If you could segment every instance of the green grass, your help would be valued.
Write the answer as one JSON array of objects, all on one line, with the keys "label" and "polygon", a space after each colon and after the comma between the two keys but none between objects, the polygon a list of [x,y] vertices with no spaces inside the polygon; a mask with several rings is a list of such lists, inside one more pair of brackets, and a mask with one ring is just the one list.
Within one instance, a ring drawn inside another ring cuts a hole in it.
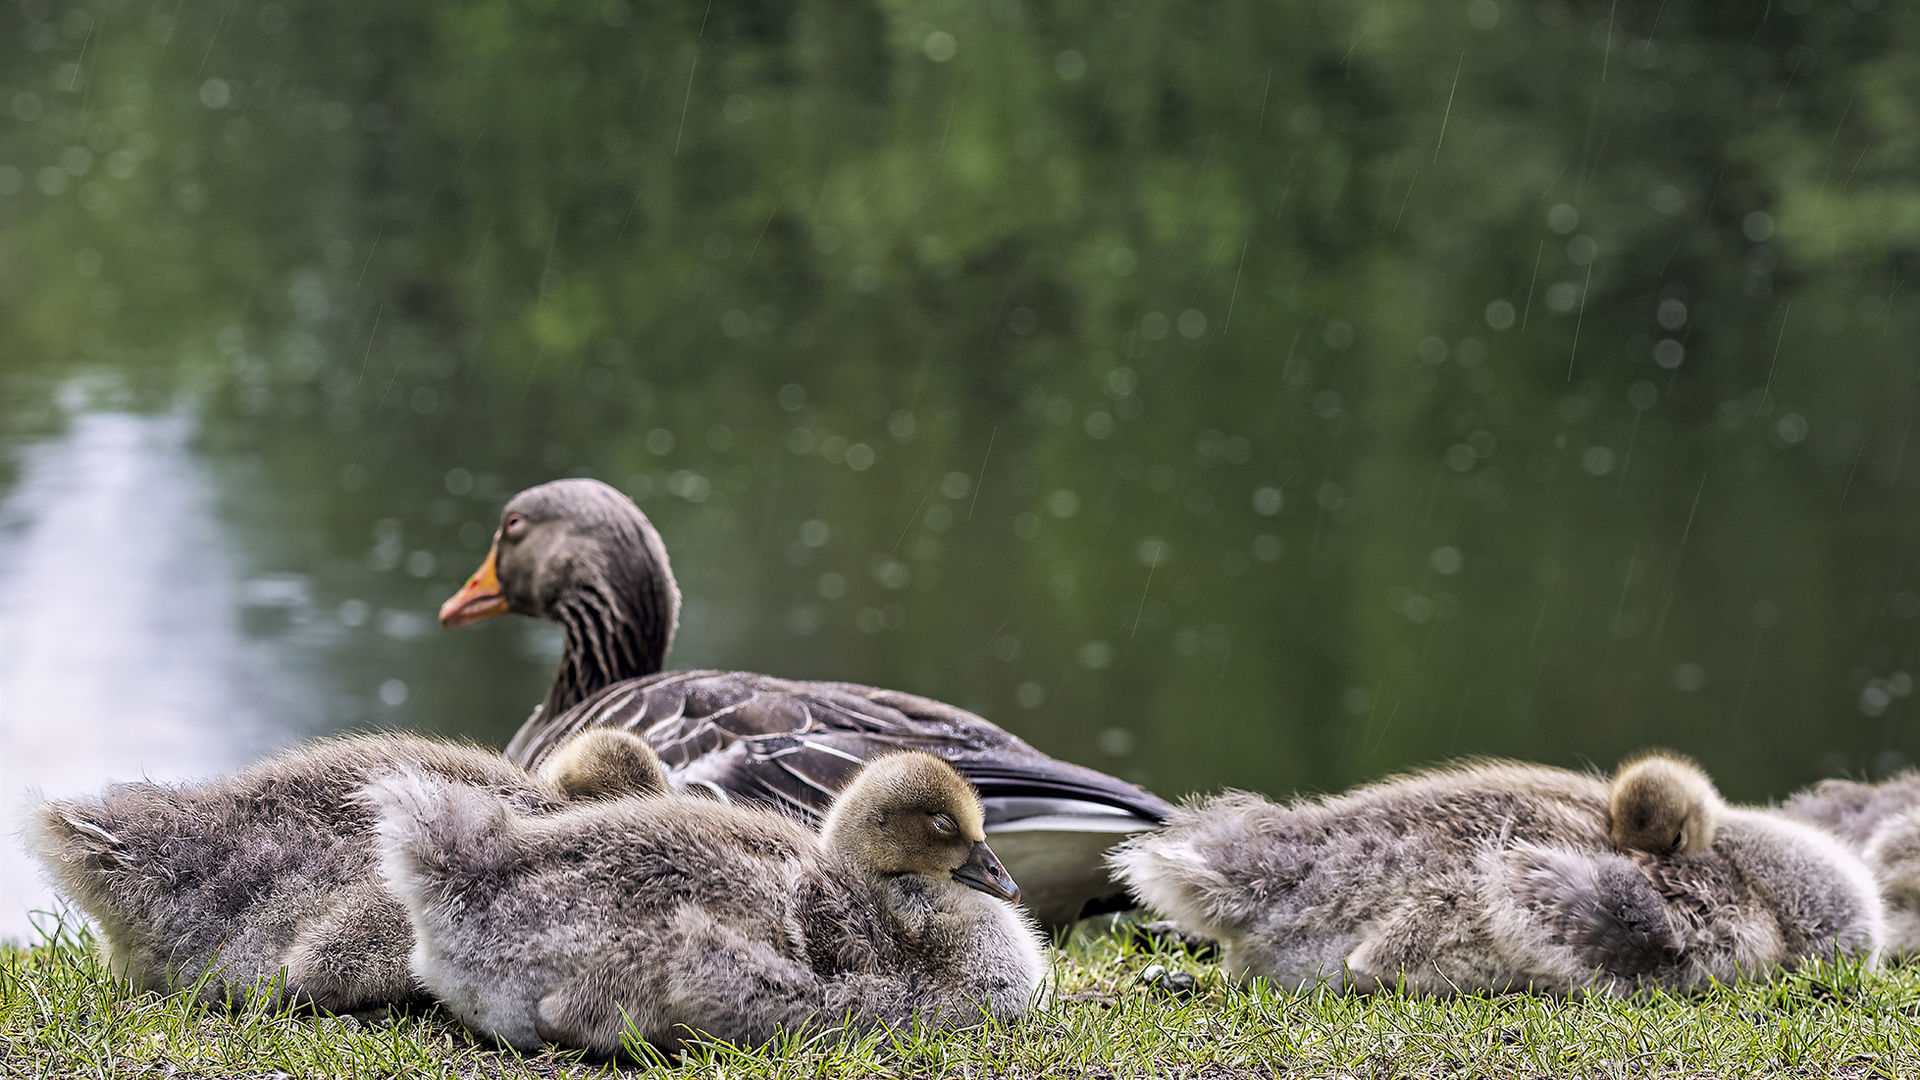
[{"label": "green grass", "polygon": [[[666,1072],[705,1077],[826,1077],[1255,1076],[1385,1078],[1459,1075],[1493,1077],[1787,1076],[1920,1077],[1920,966],[1868,971],[1853,963],[1818,963],[1767,982],[1746,983],[1694,997],[1652,995],[1633,1001],[1564,1001],[1521,995],[1436,1000],[1393,993],[1353,996],[1235,987],[1183,949],[1148,948],[1111,934],[1077,936],[1058,956],[1058,1000],[1015,1025],[964,1032],[848,1035],[832,1030],[753,1051],[703,1045]],[[0,1076],[306,1077],[588,1077],[614,1071],[559,1051],[525,1057],[476,1045],[451,1018],[434,1012],[373,1021],[258,1008],[208,1009],[187,996],[136,993],[103,972],[86,937],[66,933],[34,947],[0,946]],[[1200,977],[1193,997],[1171,997],[1141,980],[1142,969],[1156,963]]]}]

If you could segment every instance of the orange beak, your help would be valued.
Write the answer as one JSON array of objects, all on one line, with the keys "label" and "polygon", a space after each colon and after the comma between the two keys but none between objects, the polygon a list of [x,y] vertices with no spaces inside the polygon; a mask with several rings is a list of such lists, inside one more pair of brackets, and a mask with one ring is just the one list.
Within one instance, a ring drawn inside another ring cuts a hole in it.
[{"label": "orange beak", "polygon": [[444,628],[455,629],[507,613],[509,607],[500,585],[496,571],[497,541],[483,563],[458,592],[447,600],[440,609],[439,618]]}]

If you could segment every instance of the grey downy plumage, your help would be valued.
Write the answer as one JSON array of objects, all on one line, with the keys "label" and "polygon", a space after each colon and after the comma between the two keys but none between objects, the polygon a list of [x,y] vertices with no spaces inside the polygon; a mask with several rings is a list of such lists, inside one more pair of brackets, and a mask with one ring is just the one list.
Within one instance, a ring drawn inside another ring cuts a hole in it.
[{"label": "grey downy plumage", "polygon": [[702,790],[725,801],[762,803],[815,824],[841,787],[868,758],[901,750],[923,750],[947,761],[978,789],[994,846],[1024,886],[1024,903],[1048,926],[1068,925],[1093,903],[1125,903],[1103,862],[1104,852],[1125,835],[1157,827],[1171,805],[1135,785],[1086,767],[1052,758],[974,713],[917,695],[846,683],[790,680],[748,671],[661,671],[674,635],[680,596],[662,543],[645,514],[627,496],[599,481],[569,478],[529,488],[507,502],[492,548],[479,570],[441,609],[442,624],[456,628],[508,613],[554,621],[565,631],[565,647],[545,700],[506,748],[509,758],[535,767],[574,733],[599,726],[641,733],[659,753],[676,788]]},{"label": "grey downy plumage", "polygon": [[143,989],[165,991],[203,983],[204,995],[234,1001],[258,992],[335,1011],[352,1011],[417,1001],[421,992],[407,965],[413,939],[405,912],[380,879],[372,844],[374,816],[356,796],[372,773],[401,765],[486,792],[525,813],[550,813],[567,804],[570,792],[663,788],[663,777],[636,772],[626,745],[640,740],[609,732],[558,754],[538,777],[489,749],[405,735],[370,735],[323,740],[292,749],[229,777],[198,784],[120,783],[96,798],[47,800],[33,810],[26,827],[27,839],[58,890],[92,919],[108,969]]},{"label": "grey downy plumage", "polygon": [[[1517,763],[1481,762],[1391,779],[1342,795],[1279,806],[1256,796],[1233,793],[1181,808],[1164,831],[1132,839],[1113,859],[1139,896],[1189,930],[1221,939],[1230,971],[1299,987],[1324,981],[1353,990],[1397,984],[1438,995],[1472,990],[1624,993],[1646,984],[1685,988],[1835,951],[1872,953],[1880,932],[1879,906],[1862,867],[1821,834],[1769,815],[1702,802],[1695,776],[1660,764],[1634,763],[1612,784],[1598,777]],[[1655,850],[1621,850],[1615,833]],[[1622,813],[1641,822],[1614,828]]]},{"label": "grey downy plumage", "polygon": [[811,1024],[897,1024],[916,1020],[952,1027],[1014,1017],[1029,1007],[1046,967],[1035,927],[1012,902],[1018,891],[985,844],[979,801],[952,769],[928,754],[904,753],[880,757],[861,770],[835,803],[819,836],[779,813],[689,796],[616,799],[531,818],[493,793],[408,768],[376,776],[364,796],[379,812],[384,874],[411,914],[417,942],[413,965],[426,986],[474,1031],[527,1051],[546,1041],[615,1056],[628,1025],[653,1046],[672,1051],[692,1029],[743,1045]]},{"label": "grey downy plumage", "polygon": [[1878,881],[1887,910],[1887,948],[1890,953],[1920,954],[1920,771],[1907,770],[1877,784],[1830,778],[1790,797],[1780,809],[1784,815],[1829,831],[1862,857]]}]

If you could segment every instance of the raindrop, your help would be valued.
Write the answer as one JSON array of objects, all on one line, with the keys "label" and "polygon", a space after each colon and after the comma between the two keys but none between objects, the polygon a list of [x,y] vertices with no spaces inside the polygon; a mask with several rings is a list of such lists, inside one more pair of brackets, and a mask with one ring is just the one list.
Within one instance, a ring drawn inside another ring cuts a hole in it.
[{"label": "raindrop", "polygon": [[1354,340],[1354,331],[1350,324],[1341,319],[1332,319],[1327,324],[1322,335],[1323,341],[1328,347],[1337,351],[1342,351],[1350,347]]},{"label": "raindrop", "polygon": [[437,560],[432,552],[424,550],[416,550],[407,556],[405,567],[406,572],[411,576],[418,578],[424,578],[432,574],[437,565]]},{"label": "raindrop", "polygon": [[1129,276],[1137,269],[1139,258],[1131,249],[1124,247],[1116,247],[1107,255],[1106,264],[1109,271],[1117,276]]},{"label": "raindrop", "polygon": [[790,383],[782,386],[777,394],[777,401],[784,410],[791,412],[803,408],[806,402],[806,394],[803,387]]},{"label": "raindrop", "polygon": [[966,497],[972,486],[971,480],[967,474],[956,471],[945,474],[940,483],[941,493],[948,498],[956,500]]},{"label": "raindrop", "polygon": [[1092,438],[1104,440],[1113,434],[1115,426],[1113,418],[1108,412],[1096,410],[1087,414],[1083,422],[1083,426],[1087,434]]},{"label": "raindrop", "polygon": [[1755,626],[1763,628],[1769,628],[1777,624],[1780,618],[1781,612],[1780,606],[1775,602],[1769,599],[1761,599],[1754,602],[1750,610],[1750,616]]},{"label": "raindrop", "polygon": [[1067,489],[1060,489],[1048,496],[1046,503],[1048,511],[1056,517],[1064,519],[1074,517],[1080,508],[1080,499],[1074,491]]},{"label": "raindrop", "polygon": [[1283,552],[1284,546],[1281,540],[1275,535],[1268,533],[1264,533],[1255,537],[1252,544],[1252,549],[1255,559],[1264,562],[1273,562],[1278,560]]},{"label": "raindrop", "polygon": [[1107,641],[1090,641],[1081,645],[1077,652],[1077,659],[1081,666],[1090,670],[1102,670],[1111,665],[1115,651]]},{"label": "raindrop", "polygon": [[1776,422],[1774,431],[1781,441],[1790,446],[1798,444],[1806,438],[1809,430],[1808,422],[1798,414],[1789,412]]},{"label": "raindrop", "polygon": [[1127,729],[1119,727],[1111,727],[1100,732],[1096,741],[1101,752],[1111,757],[1124,757],[1131,753],[1136,745],[1136,738],[1132,732]]},{"label": "raindrop", "polygon": [[1703,688],[1706,680],[1706,672],[1703,666],[1697,663],[1685,662],[1675,666],[1673,677],[1676,688],[1683,692],[1694,692]]},{"label": "raindrop", "polygon": [[1669,184],[1662,183],[1654,186],[1648,194],[1647,201],[1651,208],[1662,215],[1670,217],[1678,214],[1684,210],[1686,205],[1686,197],[1681,190]]},{"label": "raindrop", "polygon": [[1087,61],[1083,54],[1075,50],[1070,49],[1062,52],[1055,58],[1054,67],[1058,76],[1064,80],[1071,81],[1079,80],[1087,71]]},{"label": "raindrop", "polygon": [[1044,688],[1038,683],[1033,681],[1025,681],[1017,686],[1014,695],[1016,703],[1021,707],[1027,709],[1037,708],[1044,703],[1046,696]]},{"label": "raindrop", "polygon": [[1763,211],[1755,211],[1745,216],[1742,222],[1742,233],[1751,241],[1757,243],[1764,242],[1773,236],[1775,226],[1773,216]]},{"label": "raindrop", "polygon": [[1169,321],[1165,315],[1157,311],[1150,311],[1141,317],[1140,333],[1142,337],[1150,341],[1160,340],[1167,334],[1169,327]]},{"label": "raindrop", "polygon": [[1438,365],[1444,363],[1448,356],[1449,350],[1447,343],[1439,337],[1430,336],[1423,339],[1419,344],[1417,350],[1420,360],[1429,365]]},{"label": "raindrop", "polygon": [[722,108],[723,117],[728,121],[734,123],[742,123],[750,119],[753,115],[754,107],[752,99],[744,94],[734,94],[728,97]]},{"label": "raindrop", "polygon": [[1577,265],[1585,266],[1593,262],[1597,254],[1597,243],[1589,236],[1583,234],[1572,237],[1567,246],[1567,254],[1570,260]]},{"label": "raindrop", "polygon": [[799,531],[800,541],[809,548],[820,548],[830,541],[831,530],[828,524],[824,520],[816,519],[811,519],[802,524]]},{"label": "raindrop", "polygon": [[1141,566],[1156,567],[1164,565],[1170,561],[1172,552],[1168,541],[1161,537],[1144,537],[1135,544],[1135,559]]},{"label": "raindrop", "polygon": [[1860,711],[1867,716],[1876,717],[1885,713],[1894,699],[1885,680],[1873,679],[1860,692],[1859,703]]},{"label": "raindrop", "polygon": [[872,573],[876,582],[886,589],[897,590],[907,586],[911,577],[911,572],[903,563],[883,556],[873,564]]},{"label": "raindrop", "polygon": [[1279,513],[1284,504],[1283,492],[1278,488],[1269,486],[1257,489],[1252,495],[1252,505],[1255,512],[1263,516],[1273,516]]},{"label": "raindrop", "polygon": [[1559,282],[1551,285],[1545,290],[1544,298],[1548,308],[1558,313],[1571,312],[1577,306],[1580,296],[1580,288],[1571,282]]},{"label": "raindrop", "polygon": [[844,576],[835,572],[828,572],[821,575],[818,580],[816,586],[818,592],[821,597],[828,600],[837,600],[846,594],[847,582]]},{"label": "raindrop", "polygon": [[672,432],[663,428],[656,428],[649,431],[645,437],[644,442],[648,451],[657,456],[665,456],[673,451],[676,441]]},{"label": "raindrop", "polygon": [[958,41],[950,32],[935,30],[924,39],[924,51],[931,60],[941,63],[949,61],[957,54]]},{"label": "raindrop", "polygon": [[1331,420],[1339,416],[1342,410],[1343,404],[1340,394],[1336,391],[1329,389],[1316,392],[1312,402],[1312,407],[1315,414],[1323,419]]},{"label": "raindrop", "polygon": [[1020,642],[1018,638],[1011,635],[1002,634],[994,639],[990,647],[992,655],[1003,662],[1011,662],[1018,656],[1020,649]]},{"label": "raindrop", "polygon": [[1579,223],[1580,216],[1578,211],[1570,205],[1563,203],[1554,205],[1547,213],[1547,225],[1555,232],[1564,235],[1572,233]]},{"label": "raindrop", "polygon": [[1653,408],[1659,399],[1659,393],[1656,387],[1650,382],[1643,380],[1635,383],[1628,389],[1628,398],[1631,405],[1637,410],[1643,411]]},{"label": "raindrop", "polygon": [[473,478],[471,473],[464,469],[456,467],[448,472],[444,479],[444,485],[448,493],[457,497],[466,495],[473,490]]},{"label": "raindrop", "polygon": [[1489,303],[1485,310],[1485,320],[1491,328],[1502,331],[1512,327],[1516,320],[1516,311],[1511,303],[1503,299],[1498,299]]},{"label": "raindrop", "polygon": [[1109,393],[1116,398],[1124,397],[1134,392],[1137,387],[1138,382],[1136,374],[1128,367],[1117,367],[1106,376],[1106,385]]},{"label": "raindrop", "polygon": [[1455,443],[1445,452],[1444,459],[1446,466],[1455,471],[1464,473],[1471,470],[1478,459],[1472,447],[1465,443]]},{"label": "raindrop", "polygon": [[855,443],[846,448],[845,463],[855,471],[866,471],[875,463],[876,453],[873,448],[864,443]]},{"label": "raindrop", "polygon": [[1680,329],[1687,321],[1688,312],[1685,302],[1677,298],[1666,298],[1659,304],[1656,317],[1661,327],[1670,331]]},{"label": "raindrop", "polygon": [[1040,533],[1040,520],[1036,514],[1024,512],[1015,516],[1012,524],[1013,532],[1023,540],[1032,540]]},{"label": "raindrop", "polygon": [[1661,368],[1671,370],[1677,368],[1683,362],[1685,355],[1684,345],[1678,340],[1671,338],[1664,338],[1655,345],[1653,351],[1654,360]]},{"label": "raindrop", "polygon": [[1367,713],[1371,707],[1373,700],[1373,695],[1366,687],[1355,686],[1345,690],[1341,696],[1342,707],[1351,714],[1360,715]]},{"label": "raindrop", "polygon": [[1616,458],[1615,453],[1607,446],[1595,445],[1587,448],[1581,456],[1581,466],[1588,473],[1595,476],[1605,476],[1613,470]]},{"label": "raindrop", "polygon": [[1435,571],[1443,575],[1452,575],[1458,573],[1464,566],[1464,554],[1455,546],[1442,546],[1434,549],[1430,557],[1430,564]]},{"label": "raindrop", "polygon": [[361,599],[349,599],[342,602],[337,609],[336,616],[341,625],[351,628],[356,628],[365,624],[371,613],[370,605]]},{"label": "raindrop", "polygon": [[409,689],[406,683],[398,678],[385,680],[378,689],[378,695],[382,702],[391,707],[396,707],[404,703],[409,695]]},{"label": "raindrop", "polygon": [[1180,313],[1177,322],[1178,330],[1182,336],[1191,339],[1197,338],[1206,332],[1207,324],[1206,316],[1199,310],[1190,308]]},{"label": "raindrop", "polygon": [[231,87],[224,79],[210,78],[203,82],[198,91],[198,98],[205,107],[212,109],[226,108],[232,97]]},{"label": "raindrop", "polygon": [[887,418],[887,428],[890,435],[897,439],[905,440],[913,436],[917,428],[916,418],[911,411],[904,409],[896,409]]}]

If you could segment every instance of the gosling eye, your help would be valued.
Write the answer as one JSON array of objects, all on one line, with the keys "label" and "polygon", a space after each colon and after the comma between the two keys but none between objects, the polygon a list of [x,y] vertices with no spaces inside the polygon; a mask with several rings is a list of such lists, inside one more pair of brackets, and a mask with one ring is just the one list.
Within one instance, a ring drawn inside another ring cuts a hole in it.
[{"label": "gosling eye", "polygon": [[1684,829],[1675,833],[1672,844],[1675,849],[1681,848],[1683,844],[1684,834]]},{"label": "gosling eye", "polygon": [[931,819],[931,827],[936,834],[942,836],[951,836],[958,833],[958,824],[951,815],[944,813],[935,813]]},{"label": "gosling eye", "polygon": [[519,513],[508,514],[504,522],[502,531],[509,540],[517,540],[527,529],[527,519]]}]

